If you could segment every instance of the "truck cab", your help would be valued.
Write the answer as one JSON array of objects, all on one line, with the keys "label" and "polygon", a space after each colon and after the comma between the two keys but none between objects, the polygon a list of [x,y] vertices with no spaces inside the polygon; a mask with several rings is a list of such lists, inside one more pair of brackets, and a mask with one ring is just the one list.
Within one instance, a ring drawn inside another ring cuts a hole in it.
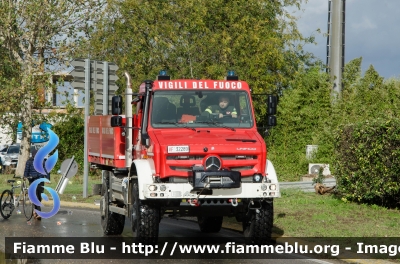
[{"label": "truck cab", "polygon": [[[249,85],[232,74],[227,76],[225,80],[195,80],[183,79],[171,80],[167,75],[161,75],[154,81],[145,81],[139,88],[139,92],[133,94],[130,85],[130,77],[127,73],[128,83],[126,93],[136,97],[126,97],[125,105],[131,102],[136,106],[136,113],[130,116],[131,110],[128,105],[122,117],[122,97],[114,97],[112,104],[113,116],[89,116],[89,161],[104,171],[101,206],[103,231],[108,236],[122,233],[126,216],[130,219],[133,233],[139,243],[157,243],[160,219],[165,215],[172,217],[185,216],[196,216],[201,231],[209,233],[220,231],[224,216],[235,217],[237,221],[242,222],[244,234],[251,243],[262,244],[268,243],[271,237],[273,222],[273,198],[280,197],[279,184],[273,165],[267,158],[267,148],[264,140],[257,130]],[[276,98],[272,95],[265,95],[268,102],[268,123],[271,127],[276,124]]]}]

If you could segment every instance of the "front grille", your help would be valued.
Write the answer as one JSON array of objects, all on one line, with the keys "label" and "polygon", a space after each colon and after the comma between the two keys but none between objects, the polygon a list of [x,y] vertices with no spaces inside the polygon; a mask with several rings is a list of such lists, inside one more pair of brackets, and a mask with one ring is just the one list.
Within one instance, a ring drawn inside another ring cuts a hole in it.
[{"label": "front grille", "polygon": [[[259,156],[253,155],[227,155],[217,156],[212,155],[215,157],[220,157],[224,166],[228,167],[231,171],[241,171],[252,170],[256,164],[252,162],[249,163],[250,160],[256,162]],[[197,164],[208,165],[206,164],[202,164],[205,156],[201,155],[170,155],[165,158],[170,161],[175,161],[174,164],[169,164],[169,168],[174,171],[185,172],[191,172],[193,164]],[[234,164],[234,160],[241,161],[246,161],[247,164],[239,165]],[[185,164],[178,164],[176,161],[180,161],[178,160],[186,161]],[[194,162],[189,164],[187,161],[192,161]],[[224,161],[229,162],[228,166]]]},{"label": "front grille", "polygon": [[235,171],[249,170],[253,169],[253,166],[238,166],[236,167],[231,167],[229,168],[233,171]]},{"label": "front grille", "polygon": [[200,160],[204,159],[205,156],[193,155],[180,155],[178,156],[167,156],[167,160]]},{"label": "front grille", "polygon": [[188,167],[176,166],[170,166],[170,169],[176,171],[183,171],[187,172],[188,171],[192,171],[192,167]]},{"label": "front grille", "polygon": [[253,160],[257,159],[257,156],[253,155],[247,156],[249,155],[223,155],[221,156],[220,156],[222,160]]},{"label": "front grille", "polygon": [[[167,160],[203,160],[205,156],[203,155],[175,155],[173,156],[171,155],[166,157]],[[223,160],[256,160],[258,157],[254,155],[246,156],[248,155],[223,155],[219,157]]]}]

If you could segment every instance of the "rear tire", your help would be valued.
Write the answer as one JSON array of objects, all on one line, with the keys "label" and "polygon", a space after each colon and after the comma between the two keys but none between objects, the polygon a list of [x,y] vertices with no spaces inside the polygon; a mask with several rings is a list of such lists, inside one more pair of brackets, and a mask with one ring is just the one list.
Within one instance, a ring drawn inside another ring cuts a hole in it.
[{"label": "rear tire", "polygon": [[249,209],[246,215],[243,220],[243,233],[246,240],[246,243],[251,244],[259,245],[270,244],[271,240],[273,224],[273,201],[269,202],[262,201],[264,202],[260,202],[262,208],[256,209]]},{"label": "rear tire", "polygon": [[203,217],[199,216],[198,218],[197,216],[198,222],[198,224],[200,228],[201,232],[206,233],[218,233],[220,230],[222,226],[223,218],[222,216],[214,217]]},{"label": "rear tire", "polygon": [[4,190],[1,195],[0,200],[0,212],[1,216],[5,219],[7,219],[11,216],[12,212],[14,209],[14,200],[13,198],[10,190]]},{"label": "rear tire", "polygon": [[23,208],[24,214],[28,222],[32,217],[33,215],[33,213],[34,206],[30,199],[27,191],[24,191],[23,198]]},{"label": "rear tire", "polygon": [[103,195],[100,203],[101,221],[102,228],[105,235],[119,235],[123,232],[125,220],[125,215],[118,214],[110,211],[109,206],[111,202],[109,195],[109,179],[108,174],[103,178],[102,193]]},{"label": "rear tire", "polygon": [[132,181],[132,203],[130,212],[131,212],[130,218],[133,234],[135,238],[135,243],[142,243],[148,245],[152,245],[157,244],[159,232],[160,214],[160,209],[155,205],[149,202],[145,203],[139,199],[139,189],[137,180]]}]

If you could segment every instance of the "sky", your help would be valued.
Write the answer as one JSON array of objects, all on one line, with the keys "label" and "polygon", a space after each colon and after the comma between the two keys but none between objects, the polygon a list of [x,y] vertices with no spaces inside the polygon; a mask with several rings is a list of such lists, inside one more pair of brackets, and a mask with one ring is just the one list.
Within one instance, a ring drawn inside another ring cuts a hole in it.
[{"label": "sky", "polygon": [[[400,78],[400,0],[346,0],[346,10],[345,17],[346,21],[345,52],[345,64],[351,60],[359,57],[363,57],[362,69],[363,73],[372,64],[379,74],[386,79],[393,77]],[[311,44],[303,47],[326,63],[326,38],[328,14],[328,4],[329,0],[308,0],[307,3],[303,3],[300,10],[292,8],[288,9],[298,18],[297,25],[301,33],[305,36],[309,36],[314,35],[317,45]],[[83,94],[80,90],[79,106],[83,106]],[[57,95],[57,102],[61,102],[65,97],[61,95]],[[59,90],[68,90],[72,93],[70,85]],[[316,32],[319,28],[321,33]]]},{"label": "sky", "polygon": [[[379,74],[386,79],[393,77],[400,77],[400,0],[346,0],[346,8],[345,16],[346,22],[345,35],[345,64],[351,60],[359,57],[363,57],[362,68],[363,73],[372,64]],[[305,50],[313,53],[324,62],[326,62],[326,37],[328,17],[328,4],[329,0],[309,0],[301,5],[301,10],[293,13],[298,19],[297,25],[303,36],[309,36],[314,35],[318,45],[306,45]],[[317,33],[317,29],[321,29],[321,33]]]}]

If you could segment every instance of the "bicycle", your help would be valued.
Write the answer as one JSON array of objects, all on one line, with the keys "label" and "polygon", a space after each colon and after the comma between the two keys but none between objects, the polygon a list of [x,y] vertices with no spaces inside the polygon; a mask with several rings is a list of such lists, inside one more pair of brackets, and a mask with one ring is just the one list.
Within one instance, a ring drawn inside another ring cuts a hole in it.
[{"label": "bicycle", "polygon": [[[9,191],[8,189],[3,191],[0,198],[0,214],[4,219],[8,219],[11,215],[14,210],[19,207],[20,200],[22,202],[23,212],[28,222],[33,216],[34,205],[31,201],[28,194],[28,188],[26,183],[26,179],[30,179],[33,177],[18,177],[14,175],[14,178],[19,178],[23,181],[17,181],[17,185],[13,185],[17,180],[8,180],[7,183],[11,183],[11,188]],[[21,191],[17,199],[15,201],[14,194],[14,190],[21,187]]]}]

